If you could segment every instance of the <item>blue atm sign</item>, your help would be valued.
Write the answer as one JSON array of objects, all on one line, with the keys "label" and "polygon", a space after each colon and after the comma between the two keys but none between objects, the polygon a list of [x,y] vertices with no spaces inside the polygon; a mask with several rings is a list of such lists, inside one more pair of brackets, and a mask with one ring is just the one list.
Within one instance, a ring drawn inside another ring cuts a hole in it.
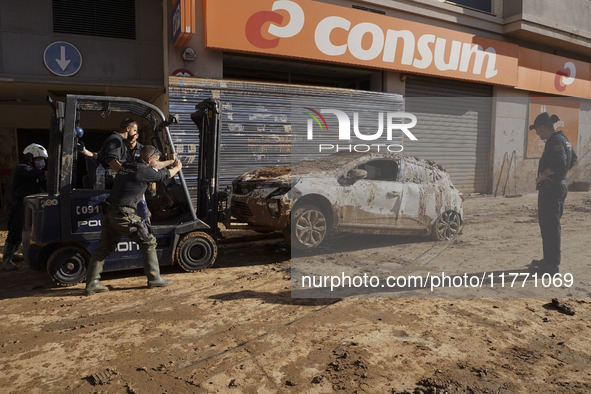
[{"label": "blue atm sign", "polygon": [[175,0],[172,4],[172,39],[174,47],[182,47],[187,46],[189,42],[193,37],[195,33],[196,16],[195,13],[195,0]]},{"label": "blue atm sign", "polygon": [[82,63],[82,57],[78,49],[73,45],[67,42],[57,41],[47,46],[43,55],[45,66],[54,74],[60,76],[71,76],[75,74],[80,70]]},{"label": "blue atm sign", "polygon": [[173,39],[172,38],[173,43],[176,42],[181,32],[181,15],[180,0],[177,0],[177,1],[174,7],[172,17]]}]

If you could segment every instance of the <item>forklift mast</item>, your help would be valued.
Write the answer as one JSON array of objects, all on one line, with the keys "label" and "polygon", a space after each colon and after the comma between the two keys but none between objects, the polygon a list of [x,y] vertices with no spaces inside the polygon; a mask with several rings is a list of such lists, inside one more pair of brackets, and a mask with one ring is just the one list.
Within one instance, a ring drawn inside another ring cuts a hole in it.
[{"label": "forklift mast", "polygon": [[196,105],[195,110],[191,115],[191,119],[197,126],[200,132],[198,175],[197,212],[197,217],[211,227],[211,231],[210,235],[215,238],[217,234],[218,208],[218,161],[220,146],[220,135],[221,125],[220,108],[220,101],[210,98]]},{"label": "forklift mast", "polygon": [[60,158],[61,154],[61,141],[63,133],[63,128],[65,108],[65,102],[55,101],[50,97],[48,95],[47,100],[54,110],[51,115],[49,141],[49,149],[47,182],[46,188],[49,196],[54,196],[58,193],[59,187],[59,183],[58,179]]}]

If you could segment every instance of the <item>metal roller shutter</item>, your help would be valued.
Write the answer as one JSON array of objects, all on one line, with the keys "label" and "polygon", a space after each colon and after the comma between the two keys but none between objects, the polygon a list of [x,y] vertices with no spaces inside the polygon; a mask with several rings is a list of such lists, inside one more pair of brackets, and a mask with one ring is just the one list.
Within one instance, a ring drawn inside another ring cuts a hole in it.
[{"label": "metal roller shutter", "polygon": [[[367,110],[376,111],[403,111],[403,97],[399,94],[319,87],[294,85],[236,81],[230,81],[171,77],[169,83],[169,113],[179,115],[179,124],[170,126],[171,136],[184,164],[183,172],[190,188],[197,184],[197,171],[196,152],[198,152],[198,130],[189,118],[199,101],[211,97],[218,99],[222,102],[222,127],[219,176],[220,187],[229,186],[233,179],[245,172],[271,165],[289,165],[292,161],[292,138],[295,134],[291,126],[302,124],[301,119],[304,115],[293,116],[292,111],[292,104],[302,101],[312,107],[322,108],[319,103],[330,103],[329,107],[340,109],[348,113]],[[314,141],[322,141],[322,135]],[[378,122],[372,118],[370,122]],[[331,136],[333,143],[335,137]]]},{"label": "metal roller shutter", "polygon": [[411,130],[419,140],[415,142],[405,142],[404,153],[432,160],[444,166],[450,174],[455,186],[464,192],[486,192],[491,133],[492,111],[492,86],[420,76],[409,76],[406,82],[406,111],[418,116],[418,124]]}]

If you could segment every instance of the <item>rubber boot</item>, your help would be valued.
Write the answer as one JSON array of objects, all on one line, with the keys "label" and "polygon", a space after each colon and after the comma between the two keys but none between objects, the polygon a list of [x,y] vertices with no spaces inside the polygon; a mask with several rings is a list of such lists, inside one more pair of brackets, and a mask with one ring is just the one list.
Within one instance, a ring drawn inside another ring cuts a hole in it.
[{"label": "rubber boot", "polygon": [[540,260],[533,259],[531,263],[527,267],[531,270],[537,270],[540,266],[544,265],[544,260],[542,259],[538,259]]},{"label": "rubber boot", "polygon": [[99,283],[100,275],[104,264],[104,260],[102,261],[90,261],[87,271],[85,291],[86,295],[91,295],[96,293],[108,291],[109,289],[105,286]]},{"label": "rubber boot", "polygon": [[530,272],[535,273],[539,275],[547,274],[552,275],[559,273],[559,265],[544,262],[546,261],[542,259],[540,260],[533,260],[528,267]]},{"label": "rubber boot", "polygon": [[173,282],[169,279],[165,279],[160,276],[159,264],[155,250],[151,251],[142,252],[144,268],[145,273],[148,279],[148,283],[147,284],[149,288],[158,287],[162,287],[170,285]]},{"label": "rubber boot", "polygon": [[541,265],[537,271],[537,273],[541,275],[545,274],[549,274],[552,277],[556,274],[560,273],[559,265],[553,264],[543,264],[545,265]]},{"label": "rubber boot", "polygon": [[11,271],[18,270],[18,266],[12,261],[15,253],[18,249],[20,245],[19,243],[16,244],[6,241],[4,246],[3,253],[3,268],[7,271]]}]

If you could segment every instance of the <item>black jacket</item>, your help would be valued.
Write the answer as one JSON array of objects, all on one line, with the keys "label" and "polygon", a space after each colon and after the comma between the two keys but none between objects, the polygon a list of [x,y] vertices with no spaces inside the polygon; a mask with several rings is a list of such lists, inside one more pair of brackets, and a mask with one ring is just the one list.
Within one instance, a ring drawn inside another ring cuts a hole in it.
[{"label": "black jacket", "polygon": [[567,172],[576,162],[578,158],[569,141],[562,131],[557,131],[546,141],[543,154],[539,162],[538,169],[538,175],[545,171],[548,168],[553,171],[553,175],[550,177],[553,183],[558,183],[565,181]]},{"label": "black jacket", "polygon": [[123,163],[122,167],[116,176],[110,197],[108,199],[111,204],[124,207],[136,208],[138,203],[146,191],[150,182],[160,182],[170,177],[170,172],[166,168],[159,170],[149,166],[140,158],[136,161],[131,163]]}]

